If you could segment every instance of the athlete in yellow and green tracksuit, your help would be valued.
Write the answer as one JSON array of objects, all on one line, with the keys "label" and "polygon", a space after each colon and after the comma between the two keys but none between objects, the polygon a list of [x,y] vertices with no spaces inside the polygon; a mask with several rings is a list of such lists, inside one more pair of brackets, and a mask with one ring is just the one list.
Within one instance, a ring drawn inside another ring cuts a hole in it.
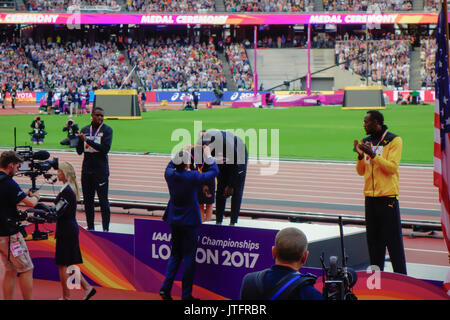
[{"label": "athlete in yellow and green tracksuit", "polygon": [[388,249],[394,272],[406,274],[406,262],[404,250],[398,198],[399,192],[399,167],[402,150],[402,138],[390,132],[384,124],[384,117],[378,110],[369,110],[364,119],[364,127],[369,136],[363,139],[360,144],[356,139],[353,143],[358,154],[358,159],[356,165],[356,170],[359,175],[364,177],[365,212],[366,226],[366,232],[370,261],[371,265],[376,265],[383,271],[386,249]]}]

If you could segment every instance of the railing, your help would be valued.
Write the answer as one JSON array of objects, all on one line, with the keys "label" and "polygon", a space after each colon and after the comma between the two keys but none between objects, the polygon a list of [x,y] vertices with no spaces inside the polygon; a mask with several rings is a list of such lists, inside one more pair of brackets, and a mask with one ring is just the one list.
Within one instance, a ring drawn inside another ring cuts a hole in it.
[{"label": "railing", "polygon": [[[240,210],[240,216],[247,217],[254,219],[273,219],[286,220],[292,222],[306,222],[329,223],[338,223],[341,216],[343,224],[352,225],[365,225],[365,218],[361,216],[323,213],[309,212],[301,212],[281,210],[258,209],[246,208]],[[109,198],[110,207],[126,209],[141,209],[149,211],[160,211],[165,210],[167,203],[165,202],[135,200],[117,199]],[[442,227],[440,222],[436,222],[423,220],[409,219],[401,219],[402,228],[417,230],[432,231],[442,231]],[[53,202],[56,197],[52,195],[42,195],[39,201],[46,202]],[[230,216],[230,210],[225,210],[225,216]],[[99,206],[98,200],[95,200],[95,206]],[[148,214],[151,216],[157,216],[153,214]],[[83,203],[81,198],[79,203]]]}]

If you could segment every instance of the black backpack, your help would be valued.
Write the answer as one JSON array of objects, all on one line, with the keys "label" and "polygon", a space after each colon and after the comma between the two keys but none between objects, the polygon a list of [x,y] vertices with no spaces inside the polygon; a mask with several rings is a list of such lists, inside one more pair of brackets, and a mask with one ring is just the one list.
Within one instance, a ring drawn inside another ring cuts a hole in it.
[{"label": "black backpack", "polygon": [[[298,290],[306,286],[315,284],[317,277],[311,274],[301,274],[298,272],[293,272],[288,274],[278,281],[278,282],[274,287],[269,290],[264,289],[263,281],[265,274],[271,269],[265,269],[265,270],[248,274],[244,277],[241,292],[241,300],[299,300]],[[296,294],[292,295],[294,291]]]}]

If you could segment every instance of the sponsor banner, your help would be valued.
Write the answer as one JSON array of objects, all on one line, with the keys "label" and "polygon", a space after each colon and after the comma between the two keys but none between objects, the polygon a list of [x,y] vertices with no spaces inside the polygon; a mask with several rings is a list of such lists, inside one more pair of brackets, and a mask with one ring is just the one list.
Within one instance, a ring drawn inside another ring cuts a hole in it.
[{"label": "sponsor banner", "polygon": [[[391,103],[395,103],[401,95],[406,101],[410,95],[414,90],[400,90],[398,91],[383,91],[383,92],[389,99]],[[419,93],[420,101],[423,102],[434,102],[435,98],[435,91],[433,90],[417,90],[415,91]]]},{"label": "sponsor banner", "polygon": [[[308,93],[305,91],[274,91],[274,94],[277,95],[303,95]],[[338,92],[339,91],[311,91],[311,95],[323,95],[334,94]]]},{"label": "sponsor banner", "polygon": [[[36,100],[36,92],[17,92],[16,100],[19,102],[35,102]],[[8,91],[8,93],[6,93],[6,99],[9,100],[11,99],[11,95]]]},{"label": "sponsor banner", "polygon": [[[383,94],[389,98],[390,103],[395,103],[397,100],[400,94],[407,100],[411,92],[415,90],[384,90]],[[434,102],[435,98],[435,90],[416,90],[419,94],[420,98],[420,101],[425,102]],[[275,91],[274,94],[278,96],[288,95],[292,95],[299,94],[297,95],[306,94],[306,91]],[[338,93],[344,93],[343,89],[338,91],[312,91],[311,94],[314,95],[328,95]]]},{"label": "sponsor banner", "polygon": [[156,92],[146,92],[145,97],[146,95],[146,102],[155,102],[157,101]]},{"label": "sponsor banner", "polygon": [[[238,101],[241,99],[243,99],[251,97],[254,95],[253,91],[229,91],[225,92],[222,100],[225,101]],[[264,93],[264,91],[259,91],[258,94]]]},{"label": "sponsor banner", "polygon": [[[151,91],[146,93],[147,102],[160,102],[164,100],[171,102],[182,102],[186,92],[170,91],[161,92],[157,91]],[[225,91],[221,101],[230,102],[238,101],[243,98],[247,98],[253,96],[253,91]],[[18,93],[18,101],[27,101],[39,103],[42,97],[46,95],[46,92],[30,92],[26,93]],[[386,90],[382,92],[389,98],[391,103],[395,103],[401,93],[407,100],[407,98],[412,90],[406,90],[398,91]],[[417,90],[420,96],[420,101],[425,102],[434,102],[435,96],[435,90]],[[199,101],[204,102],[216,101],[216,97],[212,91],[199,91]],[[274,94],[278,96],[300,94],[306,94],[306,91],[274,91]],[[326,95],[344,92],[343,91],[312,91],[311,94],[316,95]],[[93,102],[94,98],[94,93],[90,91],[90,102]],[[7,92],[7,100],[11,96]],[[266,91],[259,91],[258,94],[264,93]]]},{"label": "sponsor banner", "polygon": [[122,14],[94,13],[92,14],[73,11],[66,13],[0,13],[0,23],[7,24],[60,24],[74,26],[84,24],[112,24],[116,25],[121,24],[129,24],[144,25],[149,24],[182,25],[198,24],[207,25],[262,25],[266,24],[277,25],[316,24],[432,24],[437,23],[437,13],[381,13],[369,14],[365,13],[337,14],[246,14],[154,14]]},{"label": "sponsor banner", "polygon": [[[185,92],[175,91],[157,91],[156,94],[156,101],[159,102],[165,100],[168,102],[182,102],[186,94]],[[214,101],[217,99],[212,91],[199,91],[199,101],[205,102],[210,101]],[[190,99],[192,99],[192,94],[190,94]]]}]

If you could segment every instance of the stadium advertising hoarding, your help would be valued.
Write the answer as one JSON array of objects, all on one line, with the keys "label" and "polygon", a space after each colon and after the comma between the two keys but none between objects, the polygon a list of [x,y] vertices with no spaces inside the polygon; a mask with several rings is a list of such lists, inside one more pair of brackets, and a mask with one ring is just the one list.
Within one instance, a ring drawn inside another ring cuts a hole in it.
[{"label": "stadium advertising hoarding", "polygon": [[[185,94],[185,92],[179,91],[153,91],[149,92],[146,92],[146,102],[160,102],[164,101],[171,102],[182,102]],[[247,98],[253,96],[253,91],[227,91],[223,93],[222,101],[229,102],[237,101],[243,98]],[[41,99],[45,97],[46,92],[18,92],[17,97],[18,101],[39,103]],[[388,97],[390,101],[395,103],[401,93],[406,98],[412,90],[384,90],[383,93]],[[435,90],[417,90],[421,101],[431,103],[435,100]],[[208,102],[216,100],[214,93],[211,91],[199,91],[199,102]],[[274,91],[274,95],[279,95],[306,94],[306,91]],[[333,94],[340,91],[313,91],[312,94]],[[93,92],[91,92],[89,101],[93,103],[94,96]],[[6,98],[9,99],[10,95],[8,92]],[[265,91],[260,91],[259,95]],[[58,93],[56,97],[60,97]]]},{"label": "stadium advertising hoarding", "polygon": [[73,12],[69,13],[0,13],[0,23],[5,24],[54,24],[73,25],[96,24],[101,25],[116,24],[124,24],[145,25],[154,24],[177,25],[199,24],[208,25],[263,25],[267,24],[274,25],[317,24],[407,24],[428,24],[437,23],[437,13],[376,13],[372,14],[368,13],[334,14],[222,14],[116,14],[104,14],[100,13],[90,14]]},{"label": "stadium advertising hoarding", "polygon": [[[171,251],[171,235],[169,226],[166,222],[150,219],[134,219],[134,233],[97,232],[80,229],[79,240],[84,262],[80,267],[83,273],[93,285],[101,287],[158,294],[163,281]],[[194,295],[204,300],[239,299],[241,282],[245,274],[270,267],[274,262],[270,253],[277,230],[253,228],[218,226],[211,224],[202,224],[199,228],[198,247],[196,255],[196,267],[194,287]],[[388,272],[375,272],[363,270],[357,272],[358,281],[353,288],[354,294],[361,300],[389,300],[393,299],[410,300],[443,300],[448,299],[440,281],[426,281],[399,274]],[[33,272],[34,278],[55,281],[59,281],[59,274],[54,261],[55,241],[52,235],[48,240],[27,242],[35,268]],[[303,267],[302,272],[315,274],[318,278],[315,287],[322,292],[322,270],[314,267]],[[181,294],[182,273],[180,269],[175,280],[172,293],[177,300]],[[310,251],[324,252],[313,248],[315,242],[311,241]],[[28,233],[31,234],[33,226],[28,226]]]}]

